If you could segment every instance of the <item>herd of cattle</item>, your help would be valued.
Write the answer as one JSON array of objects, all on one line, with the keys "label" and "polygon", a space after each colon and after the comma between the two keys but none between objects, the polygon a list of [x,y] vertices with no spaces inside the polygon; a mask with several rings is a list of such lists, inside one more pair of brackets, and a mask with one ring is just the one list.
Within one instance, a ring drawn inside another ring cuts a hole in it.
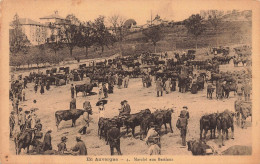
[{"label": "herd of cattle", "polygon": [[[158,55],[149,53],[144,53],[132,56],[106,60],[102,62],[92,63],[88,66],[85,64],[81,64],[78,69],[69,70],[71,69],[68,67],[53,68],[44,72],[37,73],[33,72],[23,78],[27,83],[40,81],[46,85],[57,85],[55,86],[66,85],[70,81],[79,81],[88,76],[91,80],[90,84],[75,85],[76,95],[79,92],[91,93],[93,88],[104,82],[108,83],[111,76],[116,75],[128,75],[132,78],[140,77],[145,74],[149,74],[157,77],[177,79],[179,86],[186,86],[189,82],[189,75],[194,75],[194,68],[198,71],[201,78],[197,78],[197,82],[200,89],[204,89],[204,82],[211,81],[212,83],[222,81],[226,81],[225,85],[221,85],[221,89],[219,89],[217,84],[216,93],[216,97],[228,97],[230,91],[236,92],[236,85],[238,80],[251,79],[252,75],[243,71],[223,72],[219,72],[219,64],[228,64],[232,58],[236,67],[238,62],[249,63],[250,58],[248,54],[244,55],[250,49],[246,46],[235,49],[237,56],[229,56],[229,49],[224,49],[220,50],[216,49],[217,53],[222,53],[222,56],[216,55],[212,59],[199,60],[195,60],[195,51],[191,50],[186,54],[180,55],[175,52],[175,58],[168,59],[166,53],[164,59]],[[128,117],[122,117],[116,116],[112,118],[101,118],[98,123],[98,134],[100,138],[104,137],[106,141],[113,141],[113,139],[108,137],[119,137],[115,135],[109,135],[112,125],[115,121],[118,128],[125,127],[127,135],[130,127],[132,132],[132,136],[135,136],[135,128],[140,125],[140,140],[145,137],[151,122],[155,123],[160,131],[162,125],[164,125],[167,134],[167,125],[168,123],[173,134],[172,123],[172,117],[173,109],[163,109],[157,110],[152,113],[149,109],[144,109],[137,113],[132,114]],[[218,133],[221,137],[222,145],[224,145],[224,137],[228,138],[228,129],[231,129],[233,139],[234,130],[233,119],[235,115],[238,121],[242,114],[242,126],[244,125],[244,121],[247,117],[252,115],[251,113],[252,104],[243,102],[236,102],[235,107],[236,113],[225,111],[221,113],[213,113],[202,116],[200,120],[200,139],[205,138],[209,129],[211,132],[210,138],[215,138],[215,130],[217,129]],[[57,129],[61,120],[72,120],[72,126],[74,126],[76,121],[84,112],[81,109],[56,111],[55,116]],[[24,85],[20,81],[16,81],[13,85],[10,94],[10,99],[14,92]],[[194,148],[188,147],[194,155],[204,155],[205,151],[198,153]],[[28,138],[32,137],[32,134],[28,134]],[[210,72],[210,79],[207,73]],[[182,72],[186,69],[187,73]],[[203,130],[205,134],[202,136]]]}]

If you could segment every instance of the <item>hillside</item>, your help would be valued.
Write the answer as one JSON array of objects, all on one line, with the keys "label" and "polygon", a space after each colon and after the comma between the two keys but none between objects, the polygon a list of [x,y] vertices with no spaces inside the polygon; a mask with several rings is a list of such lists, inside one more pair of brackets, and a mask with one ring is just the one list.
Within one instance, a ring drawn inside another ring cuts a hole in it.
[{"label": "hillside", "polygon": [[[238,12],[229,14],[222,17],[222,20],[218,27],[216,32],[206,21],[206,30],[198,39],[198,48],[205,48],[217,46],[225,46],[235,44],[247,44],[251,45],[252,39],[252,13],[249,11]],[[195,40],[193,36],[187,33],[187,29],[181,23],[177,23],[172,26],[162,26],[161,28],[163,39],[157,43],[157,52],[158,52],[187,49],[195,49]],[[101,53],[101,50],[94,47],[89,48],[89,52],[86,58],[85,48],[75,47],[73,51],[73,56],[70,56],[68,48],[64,48],[57,52],[57,57],[60,61],[69,60],[73,60],[76,58],[84,59],[87,58],[97,58],[110,56],[120,52],[119,43],[115,43],[113,46],[105,47],[104,53]],[[144,39],[144,36],[141,31],[136,32],[132,32],[126,36],[122,44],[122,55],[130,55],[144,51],[148,50],[153,52],[154,48],[152,44]],[[40,52],[37,47],[32,47],[29,51],[24,57],[29,59],[31,54],[40,54],[47,57],[53,56],[54,52],[49,49],[45,49],[44,53]],[[13,57],[10,57],[10,65],[17,65],[17,63],[21,62],[20,58],[17,59]]]}]

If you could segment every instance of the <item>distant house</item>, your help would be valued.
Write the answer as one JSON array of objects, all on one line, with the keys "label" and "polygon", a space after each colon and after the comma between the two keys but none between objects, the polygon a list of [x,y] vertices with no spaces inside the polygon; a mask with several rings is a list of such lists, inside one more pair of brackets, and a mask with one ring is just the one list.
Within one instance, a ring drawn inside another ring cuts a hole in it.
[{"label": "distant house", "polygon": [[[20,18],[19,21],[21,25],[22,31],[26,36],[28,40],[29,40],[31,45],[39,45],[45,43],[46,39],[46,30],[47,30],[45,26],[44,26],[40,23],[28,18]],[[12,30],[12,28],[9,29]]]},{"label": "distant house", "polygon": [[[51,15],[44,17],[40,18],[40,22],[27,18],[20,18],[19,21],[21,25],[22,29],[22,31],[26,36],[28,40],[29,40],[31,45],[40,45],[51,41],[51,36],[57,36],[57,32],[61,25],[65,24],[63,23],[68,23],[68,20],[59,16],[57,11],[55,11],[55,13]],[[12,28],[10,25],[10,30],[12,30]],[[57,39],[57,37],[54,38]]]},{"label": "distant house", "polygon": [[168,25],[169,21],[161,19],[159,15],[157,14],[155,18],[153,20],[149,20],[148,19],[147,24],[151,26],[164,25]]}]

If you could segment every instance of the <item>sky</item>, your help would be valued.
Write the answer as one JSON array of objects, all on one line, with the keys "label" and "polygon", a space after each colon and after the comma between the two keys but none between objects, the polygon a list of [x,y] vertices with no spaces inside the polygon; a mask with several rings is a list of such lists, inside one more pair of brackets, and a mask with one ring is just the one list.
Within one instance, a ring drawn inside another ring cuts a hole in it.
[{"label": "sky", "polygon": [[117,14],[127,19],[133,19],[137,21],[137,25],[142,25],[151,19],[151,13],[154,19],[157,13],[163,19],[171,21],[171,20],[178,21],[183,20],[187,18],[193,14],[199,13],[201,9],[213,9],[212,6],[216,9],[218,8],[225,9],[226,6],[222,3],[218,3],[218,1],[212,1],[209,5],[208,1],[199,1],[191,0],[187,1],[183,0],[141,0],[43,0],[22,0],[20,1],[10,0],[2,7],[6,11],[3,13],[8,13],[8,19],[12,20],[12,19],[16,12],[20,18],[28,18],[32,19],[36,21],[40,21],[39,18],[53,14],[56,9],[61,17],[65,17],[69,14],[73,14],[77,17],[82,21],[86,21],[90,20],[92,21],[100,15],[103,15],[107,18],[115,14]]}]

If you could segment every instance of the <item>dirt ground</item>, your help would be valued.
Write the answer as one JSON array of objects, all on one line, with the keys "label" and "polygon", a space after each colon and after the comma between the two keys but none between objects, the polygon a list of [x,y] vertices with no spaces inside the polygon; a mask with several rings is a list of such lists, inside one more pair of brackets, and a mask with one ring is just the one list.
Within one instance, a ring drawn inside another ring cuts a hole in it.
[{"label": "dirt ground", "polygon": [[[105,113],[106,117],[112,117],[118,115],[121,101],[127,99],[132,109],[131,113],[135,113],[143,109],[149,108],[152,112],[156,109],[170,108],[174,108],[174,112],[172,116],[173,133],[164,134],[161,138],[162,155],[192,155],[186,148],[181,147],[180,131],[176,128],[176,124],[180,111],[184,105],[188,106],[190,114],[187,136],[187,140],[194,138],[195,139],[199,139],[199,121],[202,115],[207,114],[205,113],[221,112],[227,109],[234,111],[234,103],[236,97],[232,91],[229,99],[217,100],[214,91],[212,100],[206,98],[206,89],[197,93],[199,94],[183,93],[176,91],[169,94],[165,94],[161,97],[156,97],[155,85],[154,80],[151,88],[143,88],[141,78],[137,78],[135,79],[130,79],[129,86],[128,88],[119,89],[115,86],[114,90],[114,94],[109,94],[108,103],[105,107]],[[67,148],[70,148],[76,144],[75,136],[77,135],[77,131],[82,127],[82,116],[76,121],[76,127],[71,127],[71,121],[62,121],[59,126],[59,130],[57,131],[55,120],[55,111],[69,109],[70,96],[70,84],[68,85],[56,87],[51,85],[51,89],[43,94],[33,92],[33,84],[29,83],[26,89],[26,101],[21,104],[24,110],[28,110],[32,107],[38,107],[39,109],[37,113],[43,125],[43,131],[45,135],[47,127],[51,127],[53,130],[52,135],[52,148],[57,150],[57,145],[60,141],[61,136],[66,135],[68,139],[67,142]],[[97,134],[98,124],[98,109],[95,105],[98,99],[98,95],[94,95],[83,97],[81,93],[79,93],[77,99],[77,108],[82,108],[85,100],[90,101],[93,109],[93,115],[91,115],[91,122],[86,135],[81,136],[87,147],[88,155],[110,155],[110,150],[104,139],[100,140]],[[218,140],[207,139],[207,143],[211,146],[219,153],[234,145],[241,145],[252,146],[251,131],[252,131],[250,118],[248,118],[246,122],[247,129],[242,129],[235,125],[234,141],[233,139],[228,140],[222,148],[218,148]],[[124,155],[146,155],[149,147],[140,139],[138,135],[134,139],[129,132],[129,135],[124,135],[121,139],[121,150]],[[229,65],[221,66],[220,69],[224,71],[232,71],[242,69],[244,67],[233,67],[233,63]],[[10,138],[10,151],[15,155],[14,143]],[[85,80],[78,82],[73,82],[74,85],[79,84],[83,84]],[[93,92],[98,92],[98,88],[94,87]],[[37,99],[37,103],[33,104],[33,99]],[[136,133],[138,134],[140,129],[137,126]],[[121,128],[121,131],[125,132],[125,128]],[[12,106],[10,101],[9,105],[11,110]],[[164,131],[164,126],[162,126],[162,131]],[[22,149],[22,154],[26,153]]]}]

